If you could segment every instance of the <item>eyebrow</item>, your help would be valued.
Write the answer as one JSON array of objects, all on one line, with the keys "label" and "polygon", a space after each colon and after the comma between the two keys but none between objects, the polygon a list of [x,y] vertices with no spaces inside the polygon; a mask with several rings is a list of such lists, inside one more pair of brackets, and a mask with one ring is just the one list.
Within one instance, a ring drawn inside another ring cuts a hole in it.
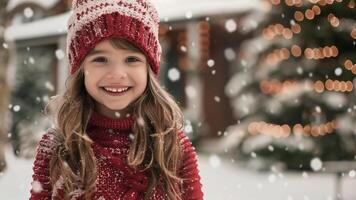
[{"label": "eyebrow", "polygon": [[95,50],[90,51],[87,56],[92,56],[96,54],[107,53],[108,51],[103,50],[99,50],[93,49]]}]

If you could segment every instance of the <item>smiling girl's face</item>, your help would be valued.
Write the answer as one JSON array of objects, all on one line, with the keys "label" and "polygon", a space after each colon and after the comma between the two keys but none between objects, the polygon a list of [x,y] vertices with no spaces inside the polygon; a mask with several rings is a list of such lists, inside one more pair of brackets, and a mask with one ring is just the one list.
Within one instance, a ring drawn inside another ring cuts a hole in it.
[{"label": "smiling girl's face", "polygon": [[119,112],[121,117],[132,111],[129,105],[137,99],[145,91],[147,84],[148,65],[145,55],[136,51],[123,49],[114,47],[114,46],[110,40],[104,40],[96,45],[96,46],[86,57],[83,62],[83,65],[85,77],[85,86],[87,91],[95,101],[95,110],[105,116],[113,118],[118,117],[116,112]]}]

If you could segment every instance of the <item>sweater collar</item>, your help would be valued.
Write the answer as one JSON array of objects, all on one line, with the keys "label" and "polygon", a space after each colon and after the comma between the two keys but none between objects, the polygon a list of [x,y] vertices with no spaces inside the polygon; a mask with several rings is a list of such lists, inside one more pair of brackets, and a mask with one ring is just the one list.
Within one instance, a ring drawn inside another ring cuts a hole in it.
[{"label": "sweater collar", "polygon": [[91,116],[89,120],[89,124],[92,125],[99,127],[108,129],[125,130],[131,130],[134,123],[134,117],[131,115],[127,117],[117,118],[112,118],[105,116],[104,115],[93,110]]}]

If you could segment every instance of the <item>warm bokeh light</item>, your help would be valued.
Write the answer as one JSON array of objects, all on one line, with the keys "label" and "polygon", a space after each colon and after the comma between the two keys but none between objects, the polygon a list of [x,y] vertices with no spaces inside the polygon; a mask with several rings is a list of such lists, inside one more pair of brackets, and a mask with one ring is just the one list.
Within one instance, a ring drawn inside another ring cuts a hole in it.
[{"label": "warm bokeh light", "polygon": [[303,21],[304,17],[303,13],[300,11],[296,11],[294,14],[294,18],[298,21]]},{"label": "warm bokeh light", "polygon": [[300,57],[302,53],[302,52],[301,48],[297,45],[293,45],[291,49],[291,52],[294,57]]},{"label": "warm bokeh light", "polygon": [[324,124],[308,124],[304,126],[303,125],[299,123],[294,125],[282,124],[284,125],[279,125],[271,123],[268,123],[264,121],[254,122],[249,123],[247,130],[249,134],[254,135],[262,134],[271,136],[277,138],[285,138],[291,135],[292,134],[294,134],[298,136],[303,136],[307,137],[311,136],[315,137],[324,136],[324,135],[333,133],[336,128],[337,130],[337,124],[335,119]]},{"label": "warm bokeh light", "polygon": [[353,39],[356,39],[356,28],[353,28],[351,32],[351,34],[350,34]]},{"label": "warm bokeh light", "polygon": [[321,10],[319,6],[315,5],[312,7],[312,9],[315,15],[320,15],[321,14]]}]

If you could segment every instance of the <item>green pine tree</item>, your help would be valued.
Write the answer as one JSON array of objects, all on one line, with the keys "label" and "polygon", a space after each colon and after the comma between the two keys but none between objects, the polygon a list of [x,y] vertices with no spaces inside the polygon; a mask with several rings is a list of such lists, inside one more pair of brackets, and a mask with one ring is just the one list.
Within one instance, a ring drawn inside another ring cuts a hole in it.
[{"label": "green pine tree", "polygon": [[[348,81],[348,88],[354,81],[354,74],[350,64],[351,60],[356,74],[356,41],[355,37],[356,21],[356,12],[354,0],[332,1],[321,0],[307,1],[288,1],[270,0],[271,9],[261,19],[255,33],[255,37],[243,44],[244,59],[237,73],[231,78],[228,87],[236,115],[240,122],[237,126],[243,128],[246,133],[238,145],[237,150],[239,158],[250,160],[260,159],[265,163],[283,163],[288,169],[310,170],[310,163],[313,158],[318,158],[322,161],[354,160],[356,155],[356,136],[355,117],[356,107],[355,88],[351,92],[330,90],[330,81]],[[257,130],[252,123],[262,121],[270,125]],[[291,81],[295,81],[297,87],[284,87],[284,91],[278,90],[278,84],[291,85]],[[283,137],[277,137],[281,130],[278,126],[283,126],[286,133],[291,133]],[[301,124],[302,132],[297,133],[299,129],[292,129],[297,124]],[[277,83],[277,88],[271,88],[271,83]],[[324,84],[329,80],[328,85]],[[312,129],[308,132],[308,127]],[[299,5],[293,4],[299,2]]]}]

